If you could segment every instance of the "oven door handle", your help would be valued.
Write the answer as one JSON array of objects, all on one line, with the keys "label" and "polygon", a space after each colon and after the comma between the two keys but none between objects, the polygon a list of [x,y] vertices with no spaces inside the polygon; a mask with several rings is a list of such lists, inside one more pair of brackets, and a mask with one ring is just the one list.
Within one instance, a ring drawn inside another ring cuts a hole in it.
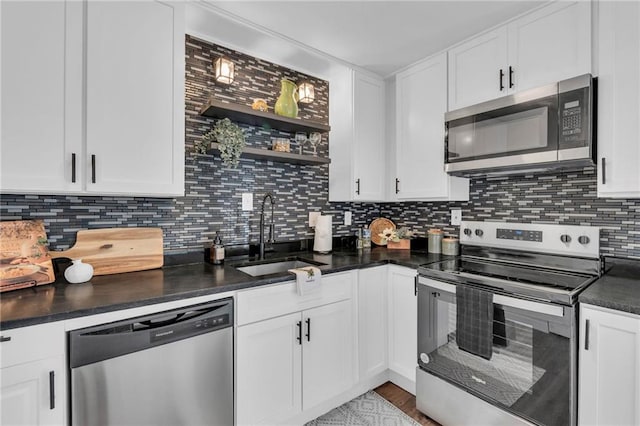
[{"label": "oven door handle", "polygon": [[[564,310],[562,306],[542,303],[506,296],[493,293],[493,303],[524,310],[532,314],[544,314],[559,317],[564,317]],[[430,279],[428,280],[420,277],[419,282],[420,285],[425,285],[431,288],[452,294],[455,298],[456,290],[456,285]]]}]

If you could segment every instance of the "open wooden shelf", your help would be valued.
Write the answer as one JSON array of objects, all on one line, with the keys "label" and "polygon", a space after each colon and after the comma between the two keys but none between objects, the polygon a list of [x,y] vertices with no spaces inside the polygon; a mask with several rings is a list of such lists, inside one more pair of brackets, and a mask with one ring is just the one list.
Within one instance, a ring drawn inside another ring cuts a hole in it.
[{"label": "open wooden shelf", "polygon": [[318,132],[325,133],[330,131],[330,126],[317,122],[280,116],[273,113],[254,110],[250,107],[243,105],[222,102],[211,98],[201,111],[200,115],[216,118],[228,118],[233,121],[271,129],[294,133],[295,132]]},{"label": "open wooden shelf", "polygon": [[[309,155],[303,155],[292,153],[283,152],[254,148],[246,147],[241,155],[240,159],[261,159],[265,160],[303,165],[319,165],[328,164],[332,161],[328,158],[316,157]],[[211,152],[215,155],[219,155],[218,143],[211,143]]]}]

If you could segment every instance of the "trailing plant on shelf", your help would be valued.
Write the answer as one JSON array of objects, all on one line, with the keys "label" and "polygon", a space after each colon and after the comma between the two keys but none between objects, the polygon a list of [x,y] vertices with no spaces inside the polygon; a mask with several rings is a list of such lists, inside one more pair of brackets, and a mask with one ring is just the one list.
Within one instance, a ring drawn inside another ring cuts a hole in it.
[{"label": "trailing plant on shelf", "polygon": [[201,140],[195,142],[194,149],[196,153],[206,154],[211,147],[211,142],[218,142],[220,154],[223,164],[235,168],[239,163],[239,159],[246,145],[245,135],[242,129],[236,124],[227,118],[225,118],[217,121],[213,128],[203,136]]}]

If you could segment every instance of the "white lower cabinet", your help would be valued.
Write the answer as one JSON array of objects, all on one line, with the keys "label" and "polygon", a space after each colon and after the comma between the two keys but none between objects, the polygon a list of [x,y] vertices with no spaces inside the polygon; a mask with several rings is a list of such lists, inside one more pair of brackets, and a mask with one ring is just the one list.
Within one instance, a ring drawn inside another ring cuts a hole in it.
[{"label": "white lower cabinet", "polygon": [[358,278],[358,324],[360,381],[365,380],[385,371],[388,367],[387,356],[387,269],[387,265],[359,270]]},{"label": "white lower cabinet", "polygon": [[51,323],[42,325],[9,330],[2,330],[0,348],[1,357],[0,382],[0,425],[27,425],[31,426],[48,425],[66,425],[66,375],[64,351],[65,334],[63,325],[59,323]]},{"label": "white lower cabinet", "polygon": [[[238,319],[236,357],[236,386],[237,425],[280,424],[352,388],[357,383],[357,340],[355,324],[355,313],[350,290],[348,299],[336,302],[332,300],[344,292],[344,288],[351,289],[356,281],[356,271],[322,277],[321,288],[303,296],[292,296],[296,286],[288,283],[238,293]],[[249,315],[243,311],[253,308],[253,302],[260,299],[275,300],[275,308],[264,314],[275,316],[265,319]],[[283,302],[277,302],[277,295],[282,295]],[[245,320],[254,320],[258,321],[245,324]],[[299,310],[302,305],[307,309]]]},{"label": "white lower cabinet", "polygon": [[579,425],[640,425],[640,316],[582,304],[580,310],[579,390]]},{"label": "white lower cabinet", "polygon": [[389,264],[388,277],[388,325],[389,329],[388,354],[390,377],[391,381],[415,395],[415,369],[417,365],[417,299],[415,293],[415,278],[418,271],[408,268]]}]

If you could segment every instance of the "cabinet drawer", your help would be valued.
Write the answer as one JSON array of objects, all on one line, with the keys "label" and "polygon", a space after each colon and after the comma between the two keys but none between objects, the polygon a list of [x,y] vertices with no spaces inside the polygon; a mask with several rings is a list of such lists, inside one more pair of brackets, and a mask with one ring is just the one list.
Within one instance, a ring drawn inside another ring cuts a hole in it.
[{"label": "cabinet drawer", "polygon": [[355,281],[355,271],[348,272],[328,275],[323,275],[320,288],[302,296],[298,295],[295,281],[239,292],[237,296],[237,324],[242,325],[326,304],[352,298],[352,285]]},{"label": "cabinet drawer", "polygon": [[0,335],[3,341],[0,344],[0,356],[2,368],[23,363],[65,354],[65,337],[64,324],[60,322],[51,323],[28,327],[5,330],[0,331]]}]

